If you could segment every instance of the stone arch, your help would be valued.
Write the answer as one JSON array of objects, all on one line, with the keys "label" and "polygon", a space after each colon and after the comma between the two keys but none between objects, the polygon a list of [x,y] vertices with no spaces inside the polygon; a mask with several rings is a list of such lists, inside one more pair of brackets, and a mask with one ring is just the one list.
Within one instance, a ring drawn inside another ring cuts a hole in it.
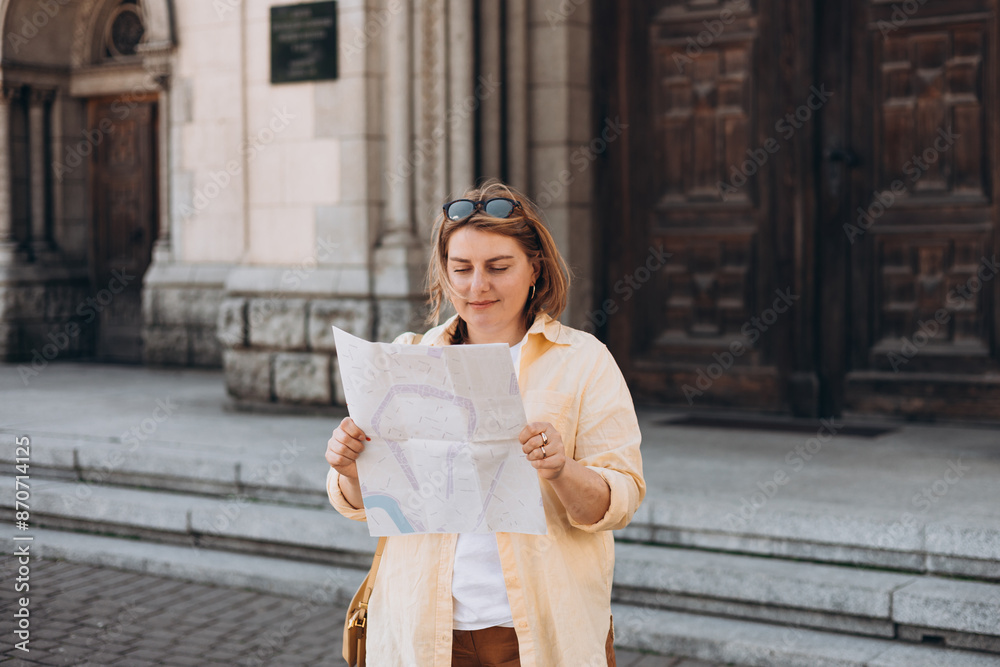
[{"label": "stone arch", "polygon": [[[77,3],[70,0],[51,0],[47,3],[36,0],[0,0],[0,35],[4,36],[0,44],[0,60],[30,62],[31,58],[21,58],[18,36],[32,35],[32,29],[44,29],[50,25],[68,39],[64,44],[68,46],[61,65],[76,68],[90,64],[100,21],[107,16],[107,8],[115,4],[107,0],[81,0]],[[147,53],[169,50],[176,44],[173,4],[170,0],[140,0],[139,4],[145,29],[139,51]]]},{"label": "stone arch", "polygon": [[[79,20],[76,21],[73,38],[71,63],[74,68],[91,64],[95,61],[96,41],[101,34],[98,28],[107,18],[109,13],[118,3],[114,0],[82,0],[78,10]],[[150,54],[171,49],[175,43],[172,7],[170,0],[140,0],[139,5],[145,30],[139,49],[140,54]]]}]

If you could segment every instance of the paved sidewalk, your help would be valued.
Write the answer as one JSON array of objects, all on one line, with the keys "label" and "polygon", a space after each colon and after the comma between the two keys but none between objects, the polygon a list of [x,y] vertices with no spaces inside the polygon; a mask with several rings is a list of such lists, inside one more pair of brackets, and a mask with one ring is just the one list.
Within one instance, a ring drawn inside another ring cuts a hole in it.
[{"label": "paved sidewalk", "polygon": [[[27,655],[10,646],[11,629],[6,612],[1,624],[3,639],[0,665],[130,666],[165,665],[180,667],[279,665],[283,667],[342,665],[340,650],[344,609],[311,604],[307,601],[78,564],[43,560],[34,562],[31,577],[31,641]],[[618,651],[619,667],[723,667],[700,661]],[[14,587],[0,587],[0,609],[13,608]]]}]

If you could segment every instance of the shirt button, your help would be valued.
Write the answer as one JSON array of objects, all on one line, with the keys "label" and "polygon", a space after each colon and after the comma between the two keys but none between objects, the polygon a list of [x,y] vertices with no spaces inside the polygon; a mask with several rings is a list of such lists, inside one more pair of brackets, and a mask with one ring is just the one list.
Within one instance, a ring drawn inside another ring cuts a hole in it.
[{"label": "shirt button", "polygon": [[449,637],[450,638],[448,634],[446,633],[442,633],[441,636],[441,641],[444,642],[448,641]]},{"label": "shirt button", "polygon": [[523,629],[525,629],[528,627],[528,623],[524,621],[522,621],[519,623],[519,627]]}]

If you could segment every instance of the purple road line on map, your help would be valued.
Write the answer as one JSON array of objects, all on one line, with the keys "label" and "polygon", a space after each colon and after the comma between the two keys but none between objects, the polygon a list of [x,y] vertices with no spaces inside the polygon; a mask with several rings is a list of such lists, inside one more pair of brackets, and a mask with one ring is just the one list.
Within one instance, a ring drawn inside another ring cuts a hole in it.
[{"label": "purple road line on map", "polygon": [[388,409],[389,404],[397,395],[406,394],[416,394],[424,398],[433,397],[446,400],[466,410],[469,416],[468,433],[468,438],[471,442],[476,426],[476,414],[473,402],[470,399],[458,396],[430,385],[414,384],[402,384],[391,387],[374,413],[372,420],[373,428],[378,432],[378,425],[384,411]]}]

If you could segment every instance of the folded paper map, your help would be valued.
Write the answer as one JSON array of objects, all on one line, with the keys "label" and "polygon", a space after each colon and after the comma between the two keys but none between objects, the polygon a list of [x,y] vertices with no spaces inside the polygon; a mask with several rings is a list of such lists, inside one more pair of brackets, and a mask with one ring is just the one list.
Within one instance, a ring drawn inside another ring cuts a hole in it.
[{"label": "folded paper map", "polygon": [[371,536],[423,533],[504,532],[543,534],[547,532],[537,473],[523,453],[517,436],[527,422],[509,349],[506,344],[439,346],[370,343],[334,327],[338,364],[351,419],[371,438],[356,462]]}]

